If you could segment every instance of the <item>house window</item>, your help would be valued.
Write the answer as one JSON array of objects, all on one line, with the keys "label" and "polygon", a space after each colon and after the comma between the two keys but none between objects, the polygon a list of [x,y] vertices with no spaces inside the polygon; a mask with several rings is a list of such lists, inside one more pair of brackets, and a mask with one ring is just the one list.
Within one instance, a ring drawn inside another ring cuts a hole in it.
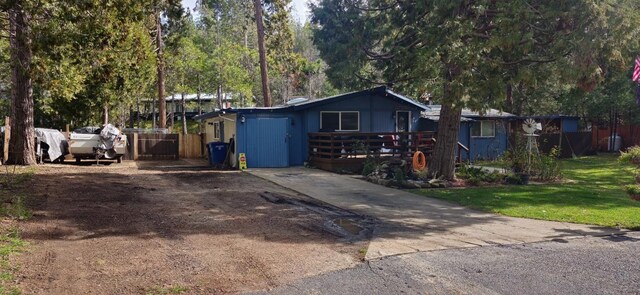
[{"label": "house window", "polygon": [[410,130],[410,123],[411,113],[408,111],[396,111],[395,117],[396,119],[396,131],[399,132],[409,132]]},{"label": "house window", "polygon": [[474,137],[495,137],[495,128],[496,122],[492,120],[482,120],[484,121],[479,121],[472,123],[471,130],[471,136]]},{"label": "house window", "polygon": [[355,111],[344,111],[342,112],[321,112],[321,120],[320,124],[321,130],[328,131],[359,131],[359,112]]},{"label": "house window", "polygon": [[213,129],[214,139],[220,139],[220,122],[214,122],[213,125]]}]

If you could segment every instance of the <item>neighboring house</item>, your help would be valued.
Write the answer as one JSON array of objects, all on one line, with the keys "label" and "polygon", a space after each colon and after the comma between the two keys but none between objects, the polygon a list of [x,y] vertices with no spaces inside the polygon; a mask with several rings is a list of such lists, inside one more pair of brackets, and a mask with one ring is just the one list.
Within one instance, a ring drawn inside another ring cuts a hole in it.
[{"label": "neighboring house", "polygon": [[[168,117],[169,119],[172,114],[176,120],[180,120],[182,113],[182,98],[181,94],[177,93],[165,98]],[[217,95],[213,94],[200,94],[200,106],[202,113],[212,112],[218,109],[218,102]],[[185,94],[185,105],[186,103],[185,115],[189,120],[198,114],[198,99],[197,94]],[[152,117],[152,109],[154,100],[150,99],[145,99],[141,101],[143,108],[141,111],[141,116],[148,119]],[[224,93],[222,100],[223,108],[231,108],[233,100],[231,93]],[[155,110],[157,113],[157,106]]]},{"label": "neighboring house", "polygon": [[[509,113],[493,109],[489,109],[482,113],[472,111],[467,109],[463,109],[461,117],[461,123],[458,139],[460,143],[470,150],[467,152],[461,152],[461,156],[462,160],[492,160],[498,158],[507,150],[509,141],[510,127],[509,123],[517,119],[517,116]],[[440,111],[441,107],[438,105],[431,105],[422,113],[421,126],[421,130],[432,131],[437,131]]]},{"label": "neighboring house", "polygon": [[300,99],[290,101],[289,105],[266,108],[260,107],[219,110],[195,117],[205,121],[206,142],[218,141],[227,143],[233,138],[235,142],[234,159],[240,153],[246,153],[249,167],[282,167],[303,165],[309,157],[309,133],[320,132],[408,132],[417,131],[421,114],[428,107],[408,98],[393,92],[386,87],[377,87],[372,89],[344,94],[322,99],[308,101]]}]

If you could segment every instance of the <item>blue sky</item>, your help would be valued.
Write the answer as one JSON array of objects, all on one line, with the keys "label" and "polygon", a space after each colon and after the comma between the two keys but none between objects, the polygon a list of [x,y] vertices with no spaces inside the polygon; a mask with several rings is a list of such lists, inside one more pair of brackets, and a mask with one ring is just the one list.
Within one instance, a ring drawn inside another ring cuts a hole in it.
[{"label": "blue sky", "polygon": [[[292,15],[294,19],[300,22],[305,22],[308,18],[308,13],[307,2],[310,0],[292,0]],[[195,5],[196,0],[182,0],[183,6],[192,9]]]}]

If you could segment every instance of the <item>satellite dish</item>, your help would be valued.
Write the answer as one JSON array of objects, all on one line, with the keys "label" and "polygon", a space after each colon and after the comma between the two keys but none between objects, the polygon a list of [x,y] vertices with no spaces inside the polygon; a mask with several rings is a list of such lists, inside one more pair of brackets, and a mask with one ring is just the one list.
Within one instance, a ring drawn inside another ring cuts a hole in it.
[{"label": "satellite dish", "polygon": [[526,119],[522,125],[522,127],[525,133],[527,133],[527,135],[534,135],[536,131],[538,131],[542,130],[542,128],[541,123],[538,123],[534,120],[530,118],[528,119]]}]

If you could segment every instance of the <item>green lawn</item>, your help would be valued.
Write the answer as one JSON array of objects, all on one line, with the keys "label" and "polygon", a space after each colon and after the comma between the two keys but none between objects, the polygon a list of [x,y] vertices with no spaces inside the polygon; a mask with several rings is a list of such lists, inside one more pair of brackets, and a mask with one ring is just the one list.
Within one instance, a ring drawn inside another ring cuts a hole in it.
[{"label": "green lawn", "polygon": [[634,168],[630,165],[622,164],[616,161],[616,156],[609,156],[586,157],[562,161],[563,175],[570,183],[518,186],[480,187],[457,189],[447,189],[439,190],[433,189],[415,190],[418,194],[450,201],[481,210],[510,216],[618,227],[633,229],[640,229],[640,202],[630,199],[624,191],[624,186],[633,183]]}]

